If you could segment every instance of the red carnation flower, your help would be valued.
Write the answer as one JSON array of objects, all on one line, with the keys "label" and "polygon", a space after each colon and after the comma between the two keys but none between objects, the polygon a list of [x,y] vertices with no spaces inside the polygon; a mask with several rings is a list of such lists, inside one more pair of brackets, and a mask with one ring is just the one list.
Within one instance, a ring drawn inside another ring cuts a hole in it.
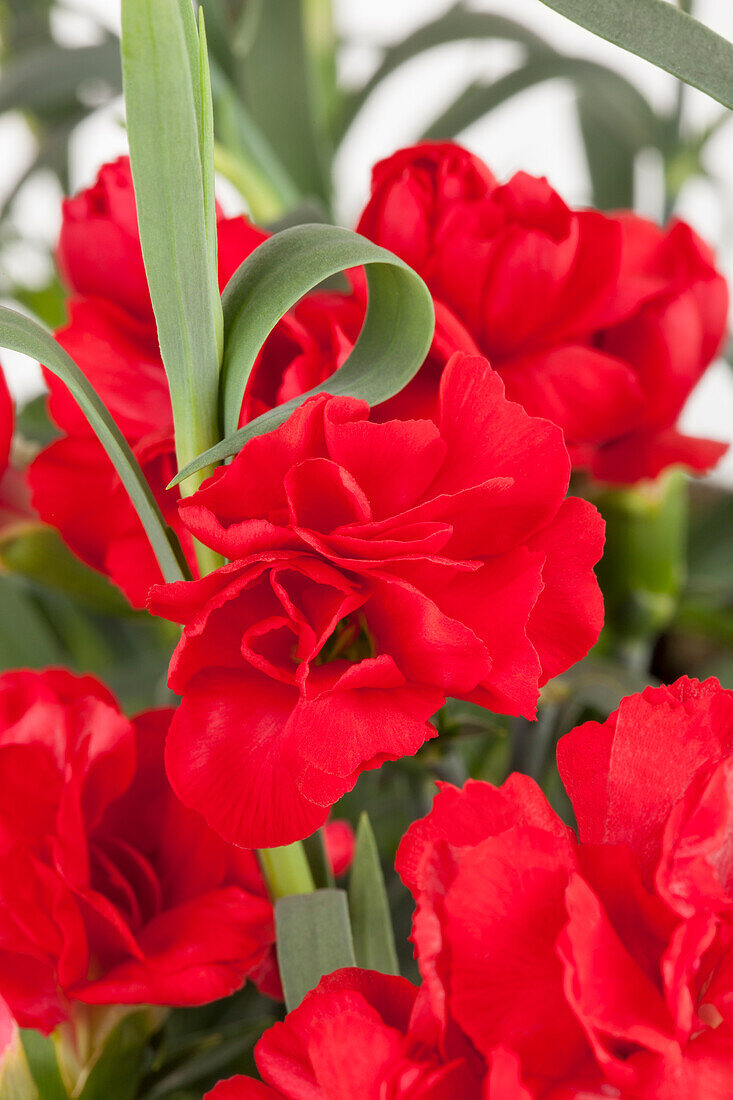
[{"label": "red carnation flower", "polygon": [[416,751],[436,731],[427,722],[448,696],[466,698],[503,713],[534,715],[539,685],[582,657],[599,636],[603,606],[592,568],[602,550],[603,524],[592,505],[565,497],[570,466],[559,429],[505,400],[501,382],[485,361],[456,355],[442,377],[439,420],[373,423],[365,402],[323,395],[309,400],[276,431],[250,441],[239,455],[180,507],[181,520],[190,532],[232,562],[201,580],[152,589],[150,609],[186,626],[170,667],[170,684],[183,698],[168,739],[167,768],[176,792],[226,838],[255,848],[284,844],[313,832],[362,771]]},{"label": "red carnation flower", "polygon": [[577,818],[580,843],[556,816],[532,779],[513,774],[501,788],[470,781],[462,791],[443,785],[429,816],[412,826],[401,844],[396,866],[417,901],[412,937],[431,1009],[442,1029],[444,1044],[467,1036],[489,1066],[486,1100],[558,1100],[617,1097],[621,1100],[672,1100],[684,1096],[723,1099],[733,1094],[733,805],[730,794],[733,771],[733,695],[713,680],[703,683],[686,679],[628,698],[604,724],[588,723],[560,740],[559,766]]},{"label": "red carnation flower", "polygon": [[429,1016],[417,990],[407,980],[358,969],[343,969],[323,979],[298,1008],[264,1034],[255,1048],[257,1067],[265,1084],[242,1076],[220,1083],[205,1100],[305,1100],[364,1100],[381,1097],[399,1100],[478,1100],[482,1097],[479,1063],[474,1059],[444,1058],[431,1041]]},{"label": "red carnation flower", "polygon": [[[129,160],[125,157],[102,168],[95,186],[65,202],[57,262],[72,292],[68,323],[55,336],[89,378],[134,451],[169,523],[181,537],[193,571],[196,567],[191,544],[177,517],[178,492],[164,489],[176,472],[171,405],[143,263]],[[163,579],[139,520],[109,460],[65,386],[46,371],[50,392],[49,413],[64,435],[41,453],[28,471],[35,506],[43,519],[57,528],[76,555],[119,585],[134,605],[143,607],[150,585]],[[242,423],[284,399],[278,389],[287,370],[327,377],[343,362],[352,344],[342,325],[358,334],[361,309],[341,295],[311,295],[280,322],[268,340],[255,367],[242,412]],[[219,280],[222,289],[240,264],[268,235],[242,218],[219,218]]]},{"label": "red carnation flower", "polygon": [[[725,451],[724,444],[681,436],[674,425],[691,391],[721,347],[726,327],[728,291],[710,250],[685,223],[674,221],[665,231],[634,215],[607,217],[593,211],[571,211],[545,180],[520,173],[501,186],[475,156],[451,143],[419,145],[399,152],[374,167],[371,197],[357,227],[361,233],[405,258],[428,283],[441,314],[440,333],[448,326],[457,347],[466,350],[472,342],[501,374],[510,399],[521,402],[531,414],[548,418],[562,427],[575,465],[606,481],[626,483],[654,475],[678,462],[697,470],[710,469]],[[416,401],[423,415],[431,393],[435,401],[440,349],[434,344],[432,359],[401,397]]]},{"label": "red carnation flower", "polygon": [[105,1005],[124,1004],[199,1005],[231,994],[251,975],[275,993],[278,985],[271,948],[274,937],[272,911],[253,853],[227,845],[174,797],[164,773],[163,746],[172,711],[150,711],[130,722],[120,713],[113,697],[95,680],[53,670],[44,672],[9,672],[0,677],[0,995],[20,1025],[48,1032],[68,1017],[74,1002]]}]

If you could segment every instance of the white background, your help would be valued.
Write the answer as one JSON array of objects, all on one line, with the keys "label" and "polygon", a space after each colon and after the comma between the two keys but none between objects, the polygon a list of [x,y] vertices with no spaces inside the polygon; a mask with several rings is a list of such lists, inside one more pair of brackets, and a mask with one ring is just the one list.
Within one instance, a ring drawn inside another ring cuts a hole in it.
[{"label": "white background", "polygon": [[[520,50],[508,43],[463,43],[444,46],[410,63],[383,84],[352,127],[337,160],[338,215],[345,225],[352,223],[367,194],[371,164],[413,139],[471,79],[495,79],[521,62]],[[568,83],[557,79],[520,95],[463,134],[462,142],[485,159],[497,175],[504,178],[519,168],[547,177],[569,203],[582,204],[590,200],[589,180],[574,110],[574,92]],[[353,85],[368,76],[379,59],[379,45],[397,40],[451,6],[450,0],[334,0],[340,33],[349,42],[340,59],[342,80]],[[472,7],[505,15],[528,26],[559,49],[615,67],[642,89],[657,107],[664,109],[674,102],[675,81],[652,66],[596,38],[551,11],[538,0],[477,0]],[[716,182],[693,181],[682,193],[680,211],[716,248],[723,268],[733,281],[733,114],[706,149],[706,164]],[[72,184],[75,189],[91,183],[100,164],[126,150],[120,103],[93,114],[75,133],[72,146]],[[710,370],[685,410],[683,423],[686,430],[733,441],[733,370],[721,362]],[[60,196],[49,180],[40,180],[23,191],[13,211],[21,237],[30,242],[52,242],[58,233]],[[112,29],[119,27],[119,0],[63,0],[56,13],[55,33],[67,42],[94,41],[94,31],[83,13],[93,13]],[[0,125],[0,191],[11,186],[32,154],[33,140],[20,118],[8,117]],[[660,171],[652,159],[639,167],[639,212],[660,218],[662,197]],[[3,354],[3,363],[15,394],[22,399],[38,391],[41,376],[27,360]],[[695,15],[733,41],[733,0],[697,0]],[[725,109],[692,88],[686,92],[684,124],[696,130],[714,120]],[[26,244],[12,250],[9,258],[15,272],[27,281],[42,280],[46,274],[33,247]],[[717,475],[733,485],[733,455],[728,456]]]}]

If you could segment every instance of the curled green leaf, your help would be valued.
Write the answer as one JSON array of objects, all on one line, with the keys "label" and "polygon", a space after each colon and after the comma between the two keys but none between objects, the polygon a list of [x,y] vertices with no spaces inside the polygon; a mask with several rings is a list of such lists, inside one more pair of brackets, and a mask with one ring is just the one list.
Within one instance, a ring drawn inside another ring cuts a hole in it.
[{"label": "curled green leaf", "polygon": [[[357,234],[343,228],[321,225],[303,225],[282,231],[265,242],[246,259],[235,274],[224,292],[225,344],[222,384],[222,407],[225,438],[179,472],[170,485],[175,485],[203,468],[236,454],[249,439],[278,427],[307,397],[320,393],[358,397],[375,406],[397,394],[418,371],[431,345],[434,327],[432,297],[420,277],[400,259]],[[270,410],[236,432],[245,389],[259,351],[277,322],[300,298],[329,277],[350,268],[364,265],[370,290],[367,315],[357,343],[347,360],[330,378],[304,394]]]}]

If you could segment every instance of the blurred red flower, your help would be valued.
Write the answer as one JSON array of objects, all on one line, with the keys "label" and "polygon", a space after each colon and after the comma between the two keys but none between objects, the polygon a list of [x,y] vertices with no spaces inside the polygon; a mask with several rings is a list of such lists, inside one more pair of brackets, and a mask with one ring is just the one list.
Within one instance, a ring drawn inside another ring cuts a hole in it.
[{"label": "blurred red flower", "polygon": [[26,527],[38,524],[38,519],[31,506],[29,493],[24,473],[13,466],[11,462],[11,447],[15,425],[14,405],[2,369],[0,369],[0,535],[5,539],[21,533]]},{"label": "blurred red flower", "polygon": [[62,670],[7,672],[0,677],[0,995],[20,1025],[48,1032],[67,1017],[74,1000],[89,1004],[199,1005],[232,993],[250,976],[274,994],[280,990],[271,947],[274,937],[272,909],[253,853],[227,845],[174,797],[164,773],[163,746],[172,711],[150,711],[128,722],[105,687],[89,677],[77,678]]},{"label": "blurred red flower", "polygon": [[170,686],[183,697],[167,742],[167,771],[178,794],[226,838],[255,848],[281,845],[312,833],[362,771],[416,751],[435,731],[428,721],[448,696],[469,699],[502,713],[534,715],[539,686],[586,654],[602,625],[602,602],[592,567],[602,553],[603,523],[591,504],[566,497],[570,465],[559,429],[505,400],[501,381],[485,361],[456,355],[442,376],[439,421],[371,422],[366,402],[323,395],[309,400],[274,432],[251,440],[234,460],[179,506],[182,522],[191,533],[232,561],[202,580],[153,588],[150,609],[186,626],[170,667]]},{"label": "blurred red flower", "polygon": [[[70,289],[69,322],[55,336],[88,377],[129,442],[157,498],[167,522],[182,539],[192,570],[197,571],[191,544],[177,518],[178,491],[165,491],[176,470],[172,412],[142,257],[129,159],[124,158],[103,167],[94,186],[65,202],[58,251],[58,266]],[[119,585],[134,605],[143,607],[149,587],[163,578],[140,522],[108,458],[67,389],[51,372],[45,372],[50,392],[49,413],[64,435],[41,452],[28,471],[34,504],[42,519],[56,527],[76,555]],[[278,324],[265,346],[256,365],[242,411],[243,423],[283,399],[277,388],[287,368],[328,376],[341,364],[351,346],[341,327],[356,308],[347,298],[336,294],[310,296]],[[244,259],[269,236],[242,217],[230,219],[219,216],[219,281],[222,289]]]},{"label": "blurred red flower", "polygon": [[[520,172],[501,186],[482,162],[457,145],[445,142],[403,149],[374,167],[371,196],[357,230],[405,259],[425,279],[437,303],[440,342],[447,328],[454,347],[479,350],[502,375],[509,399],[518,401],[533,415],[547,417],[562,428],[575,465],[608,482],[631,483],[679,462],[700,471],[710,468],[726,450],[725,445],[681,435],[674,425],[691,391],[721,347],[726,329],[729,290],[709,248],[685,223],[675,220],[664,230],[631,214],[612,216],[570,209],[545,181]],[[436,397],[441,355],[437,342],[427,365],[399,398],[403,406],[414,403],[422,415]]]},{"label": "blurred red flower", "polygon": [[[397,868],[417,901],[412,935],[429,1002],[447,1045],[467,1036],[489,1065],[486,1100],[557,1100],[614,1096],[628,1100],[670,1100],[684,1096],[723,1100],[733,1094],[733,880],[730,839],[733,834],[733,694],[714,682],[682,681],[626,699],[604,724],[588,723],[560,740],[558,763],[577,818],[580,842],[553,812],[537,785],[526,776],[513,774],[501,788],[470,780],[462,790],[443,785],[430,814],[409,829],[398,852]],[[514,1061],[515,1084],[510,1092],[504,1079],[508,1051]]]}]

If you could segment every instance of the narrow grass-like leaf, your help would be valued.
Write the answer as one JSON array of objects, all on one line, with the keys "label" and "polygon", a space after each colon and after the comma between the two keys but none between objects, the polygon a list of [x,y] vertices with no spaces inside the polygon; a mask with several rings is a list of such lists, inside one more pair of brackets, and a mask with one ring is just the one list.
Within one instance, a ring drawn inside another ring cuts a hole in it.
[{"label": "narrow grass-like leaf", "polygon": [[134,1100],[138,1095],[138,1086],[151,1058],[148,1043],[151,1033],[151,1013],[147,1009],[126,1014],[106,1037],[101,1052],[90,1071],[77,1100]]},{"label": "narrow grass-like leaf", "polygon": [[[306,16],[306,9],[312,6],[312,0],[265,0],[261,7],[252,46],[241,69],[240,86],[248,114],[269,142],[303,197],[318,197],[329,205],[331,193],[331,143],[321,113],[324,103],[314,79],[310,21]],[[326,89],[321,83],[321,93]]]},{"label": "narrow grass-like leaf", "polygon": [[43,328],[30,319],[6,307],[0,307],[0,346],[29,356],[41,362],[65,384],[81,409],[105,450],[125,487],[142,523],[165,578],[169,581],[186,579],[175,537],[166,524],[148,484],[129,446],[96,392],[77,365]]},{"label": "narrow grass-like leaf", "polygon": [[[204,12],[203,7],[199,11],[199,31],[197,69],[199,80],[199,140],[201,152],[205,224],[208,249],[208,271],[212,301],[219,301],[217,216],[216,209],[214,150],[214,110]],[[218,360],[220,364],[223,353],[223,311],[218,307],[215,311],[215,329]]]},{"label": "narrow grass-like leaf", "polygon": [[208,230],[211,198],[205,199],[204,179],[210,189],[214,170],[202,160],[212,155],[208,121],[202,121],[207,106],[201,93],[202,59],[190,0],[122,0],[122,60],[129,140],[143,255],[172,402],[179,464],[184,464],[216,440],[221,309]]},{"label": "narrow grass-like leaf", "polygon": [[266,224],[279,218],[304,202],[299,191],[270,144],[249,114],[224,72],[214,63],[211,74],[216,133],[218,140],[215,146],[216,169],[238,189],[246,201],[253,217],[259,224]]},{"label": "narrow grass-like leaf", "polygon": [[733,44],[666,0],[545,0],[541,1],[549,7],[595,34],[667,71],[733,109]]},{"label": "narrow grass-like leaf", "polygon": [[377,846],[368,816],[364,811],[361,816],[357,831],[355,853],[349,880],[349,902],[356,960],[358,966],[394,975],[399,974],[399,969],[389,905]]},{"label": "narrow grass-like leaf", "polygon": [[16,1032],[9,1045],[5,1048],[0,1056],[0,1096],[5,1100],[41,1100],[36,1084],[31,1074],[24,1050],[18,1033]]},{"label": "narrow grass-like leaf", "polygon": [[315,988],[323,976],[343,967],[354,967],[355,961],[346,893],[342,890],[327,889],[304,895],[293,895],[278,899],[275,910],[277,953],[287,1010],[291,1011],[297,1007],[309,991]]},{"label": "narrow grass-like leaf", "polygon": [[0,669],[21,668],[41,668],[65,663],[67,654],[58,634],[59,624],[50,622],[41,604],[35,597],[32,588],[20,578],[0,575],[0,620],[5,624],[23,624],[21,629],[13,629],[10,625],[0,635]]},{"label": "narrow grass-like leaf", "polygon": [[[399,392],[418,371],[430,347],[435,323],[431,296],[421,278],[400,259],[357,234],[343,228],[323,225],[304,225],[285,230],[266,241],[247,258],[235,274],[224,292],[225,346],[222,384],[225,439],[202,455],[177,475],[172,485],[212,463],[236,454],[247,440],[277,427],[308,397],[319,392],[360,397],[375,406]],[[345,269],[365,265],[369,287],[369,308],[359,339],[348,359],[333,376],[304,394],[272,409],[235,432],[246,386],[259,350],[280,318],[305,294],[327,278]]]},{"label": "narrow grass-like leaf", "polygon": [[66,48],[56,45],[45,45],[21,52],[4,62],[0,88],[0,113],[13,109],[33,111],[42,114],[55,113],[56,117],[80,104],[79,90],[85,81],[103,81],[114,91],[121,87],[118,42],[111,38],[97,45]]},{"label": "narrow grass-like leaf", "polygon": [[341,125],[341,135],[347,130],[376,87],[400,67],[424,52],[452,42],[471,40],[506,40],[518,43],[529,51],[542,51],[548,48],[543,39],[518,22],[492,12],[472,11],[459,2],[437,19],[420,27],[411,35],[386,49],[381,63],[370,79],[360,88],[346,99]]},{"label": "narrow grass-like leaf", "polygon": [[490,84],[478,83],[470,85],[430,126],[422,135],[423,139],[443,138],[458,134],[493,110],[524,90],[551,79],[567,79],[583,90],[595,87],[601,80],[606,102],[604,120],[608,128],[640,147],[654,143],[660,136],[662,123],[644,96],[630,82],[606,67],[582,58],[569,57],[549,51],[534,56],[524,65]]},{"label": "narrow grass-like leaf", "polygon": [[309,864],[316,888],[334,888],[335,880],[325,843],[324,831],[321,827],[313,834],[302,841],[303,847]]},{"label": "narrow grass-like leaf", "polygon": [[[44,1100],[70,1100],[59,1071],[54,1044],[52,1039],[32,1030],[22,1030],[20,1034],[25,1055],[40,1097]],[[28,1100],[34,1096],[30,1091]]]}]

